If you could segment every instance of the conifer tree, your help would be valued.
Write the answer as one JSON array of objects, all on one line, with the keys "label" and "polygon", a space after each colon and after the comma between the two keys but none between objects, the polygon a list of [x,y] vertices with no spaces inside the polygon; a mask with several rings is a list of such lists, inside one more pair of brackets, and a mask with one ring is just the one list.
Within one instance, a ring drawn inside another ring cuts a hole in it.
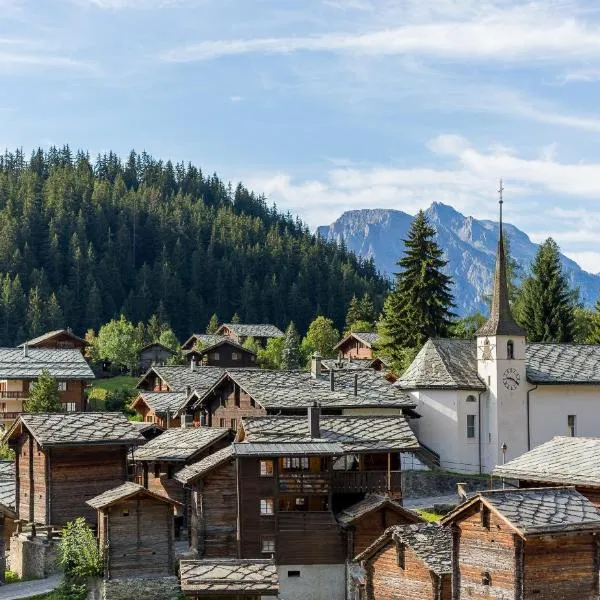
[{"label": "conifer tree", "polygon": [[397,263],[401,270],[395,274],[395,286],[385,300],[382,320],[379,325],[379,331],[381,338],[379,345],[383,354],[389,355],[396,363],[396,367],[400,369],[406,366],[407,356],[412,356],[415,350],[419,349],[429,337],[446,337],[453,316],[452,309],[454,305],[451,291],[452,279],[442,271],[448,262],[443,258],[443,252],[435,240],[436,231],[429,223],[425,213],[421,210],[416,216],[404,241],[406,251]]},{"label": "conifer tree", "polygon": [[300,339],[294,324],[292,320],[287,328],[285,338],[281,361],[281,368],[285,370],[295,370],[300,368],[301,357],[300,356]]},{"label": "conifer tree", "polygon": [[39,413],[40,412],[62,412],[62,407],[60,401],[60,393],[58,387],[58,382],[47,370],[43,370],[35,381],[24,405],[24,410],[27,412]]},{"label": "conifer tree", "polygon": [[568,342],[573,340],[575,334],[574,313],[579,296],[578,291],[570,288],[567,278],[562,269],[560,258],[559,247],[552,238],[548,238],[540,247],[531,266],[531,273],[523,282],[519,299],[515,310],[518,321],[526,329],[528,340],[534,342]]},{"label": "conifer tree", "polygon": [[234,324],[239,324],[241,320],[239,314],[236,312],[235,312],[231,319],[231,323]]},{"label": "conifer tree", "polygon": [[29,338],[34,338],[38,336],[43,332],[45,319],[44,314],[44,307],[39,288],[35,287],[30,290],[28,300],[27,314],[26,316],[28,327],[28,334]]},{"label": "conifer tree", "polygon": [[219,327],[219,321],[218,317],[216,313],[213,313],[207,326],[206,331],[207,334],[215,334]]}]

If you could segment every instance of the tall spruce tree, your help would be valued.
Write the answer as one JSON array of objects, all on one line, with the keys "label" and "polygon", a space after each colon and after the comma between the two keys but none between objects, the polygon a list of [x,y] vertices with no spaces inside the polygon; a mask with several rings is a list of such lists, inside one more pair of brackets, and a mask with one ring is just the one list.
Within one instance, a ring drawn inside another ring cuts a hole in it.
[{"label": "tall spruce tree", "polygon": [[454,305],[451,291],[452,279],[442,271],[448,262],[444,259],[442,250],[435,241],[436,231],[430,224],[422,209],[416,216],[404,241],[405,247],[404,255],[397,263],[401,270],[395,274],[395,286],[385,300],[382,318],[378,326],[381,339],[379,344],[382,354],[387,354],[395,361],[397,370],[405,368],[407,362],[429,337],[442,337],[447,335],[453,314],[452,309]]},{"label": "tall spruce tree", "polygon": [[300,368],[301,359],[300,352],[300,338],[293,322],[290,322],[286,332],[283,350],[282,349],[281,364],[281,368],[285,370],[295,370]]},{"label": "tall spruce tree", "polygon": [[218,315],[214,312],[210,319],[206,329],[206,333],[209,334],[215,334],[218,329],[219,325]]},{"label": "tall spruce tree", "polygon": [[528,340],[534,342],[568,342],[573,340],[575,335],[575,309],[577,305],[579,295],[578,290],[571,289],[561,266],[559,248],[553,238],[548,238],[540,247],[531,266],[531,273],[523,282],[520,295],[515,310],[518,321],[526,329]]}]

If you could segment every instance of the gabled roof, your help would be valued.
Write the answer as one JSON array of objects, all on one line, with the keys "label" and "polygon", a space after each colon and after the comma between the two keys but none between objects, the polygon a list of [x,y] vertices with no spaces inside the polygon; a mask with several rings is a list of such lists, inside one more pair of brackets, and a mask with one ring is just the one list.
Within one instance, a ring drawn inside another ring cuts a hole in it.
[{"label": "gabled roof", "polygon": [[403,416],[320,416],[320,438],[312,440],[309,434],[308,417],[284,416],[267,416],[263,417],[246,417],[242,419],[242,433],[239,440],[250,442],[262,442],[295,443],[312,441],[335,442],[341,444],[345,452],[374,451],[407,451],[419,449],[419,443]]},{"label": "gabled roof", "polygon": [[273,560],[216,558],[217,559],[191,560],[181,560],[180,565],[180,578],[182,591],[187,595],[191,593],[198,597],[248,595],[254,596],[267,595],[277,595],[279,590],[279,582],[276,565]]},{"label": "gabled roof", "polygon": [[347,370],[353,371],[370,369],[372,368],[372,364],[375,359],[352,359],[339,358],[335,359],[322,359],[321,362],[322,368],[327,371],[332,369],[336,371]]},{"label": "gabled roof", "polygon": [[48,332],[20,344],[18,347],[22,348],[26,343],[29,347],[33,347],[40,343],[50,340],[61,335],[65,335],[69,337],[75,341],[79,342],[86,346],[90,344],[86,340],[76,335],[71,331],[67,329],[59,329],[52,331]]},{"label": "gabled roof", "polygon": [[4,441],[18,437],[24,429],[28,430],[41,447],[62,446],[101,445],[113,444],[135,445],[144,443],[145,439],[135,426],[130,423],[122,413],[100,412],[96,413],[86,412],[70,412],[66,413],[22,413],[4,436]]},{"label": "gabled roof", "polygon": [[416,523],[423,522],[423,519],[416,513],[402,507],[402,505],[386,495],[376,494],[368,494],[364,499],[351,506],[346,508],[335,516],[338,522],[345,526],[349,526],[364,516],[382,508],[389,508],[401,514],[409,521]]},{"label": "gabled roof", "polygon": [[139,354],[143,353],[145,351],[153,348],[156,347],[160,348],[166,351],[172,355],[175,355],[177,352],[171,348],[170,348],[159,342],[153,342],[151,343],[146,345],[142,347],[138,353]]},{"label": "gabled roof", "polygon": [[174,478],[182,483],[187,484],[194,480],[207,474],[215,468],[233,459],[234,455],[233,445],[229,445],[209,455],[198,462],[186,466],[175,474]]},{"label": "gabled roof", "polygon": [[194,333],[182,344],[182,348],[187,348],[191,343],[193,347],[198,342],[205,346],[213,345],[224,339],[230,339],[225,336],[213,334],[202,334]]},{"label": "gabled roof", "polygon": [[104,509],[114,504],[132,497],[139,496],[149,497],[167,504],[176,505],[180,505],[180,503],[165,496],[154,493],[142,486],[132,482],[126,482],[118,487],[108,490],[97,496],[88,500],[86,503],[93,508],[100,510]]},{"label": "gabled roof", "polygon": [[356,557],[357,561],[369,560],[390,542],[404,545],[412,550],[425,564],[429,569],[438,575],[450,574],[452,570],[452,535],[451,530],[436,523],[420,523],[393,527],[388,528],[380,538]]},{"label": "gabled roof", "polygon": [[30,380],[35,379],[46,369],[52,377],[61,380],[91,380],[95,378],[92,370],[78,349],[32,348],[0,348],[0,379],[23,379]]},{"label": "gabled roof", "polygon": [[528,343],[526,347],[526,370],[527,380],[540,385],[545,384],[600,384],[600,345],[564,343],[560,344],[548,343]]},{"label": "gabled roof", "polygon": [[180,427],[167,430],[135,451],[134,458],[138,461],[169,461],[184,462],[191,459],[196,455],[206,450],[215,443],[228,435],[231,431],[225,428],[197,427],[184,428]]},{"label": "gabled roof", "polygon": [[347,335],[339,342],[334,346],[334,350],[338,349],[348,341],[348,340],[355,339],[363,344],[369,348],[371,348],[378,343],[380,337],[378,333],[372,332],[352,332]]},{"label": "gabled roof", "polygon": [[265,457],[296,456],[339,456],[344,454],[344,447],[340,444],[336,442],[328,440],[318,440],[312,441],[308,440],[298,440],[300,441],[246,442],[234,443],[234,455],[245,457],[256,457],[260,456]]},{"label": "gabled roof", "polygon": [[600,438],[588,438],[558,436],[515,459],[503,465],[495,467],[493,475],[498,477],[511,478],[539,482],[549,482],[557,484],[600,487]]},{"label": "gabled roof", "polygon": [[216,332],[220,334],[225,327],[236,335],[244,337],[254,337],[277,338],[285,337],[285,335],[280,329],[273,325],[269,324],[241,324],[223,323]]},{"label": "gabled roof", "polygon": [[230,346],[240,351],[256,356],[255,352],[239,344],[230,338],[224,337],[225,338],[210,345],[204,347],[199,351],[194,348],[183,352],[187,355],[191,353],[197,352],[198,354],[203,355],[213,351],[217,348],[226,345]]},{"label": "gabled roof", "polygon": [[161,378],[168,386],[171,392],[179,391],[184,392],[187,387],[202,392],[212,387],[221,377],[225,371],[221,367],[201,366],[197,366],[193,371],[190,366],[180,365],[168,365],[166,366],[153,366],[148,371],[138,382],[137,387],[152,374],[154,374]]},{"label": "gabled roof", "polygon": [[530,534],[540,534],[585,529],[600,530],[600,511],[586,498],[573,488],[565,487],[547,488],[517,489],[513,490],[492,490],[478,493],[466,502],[458,506],[442,519],[442,524],[459,521],[462,514],[481,502],[505,521],[518,533],[524,537]]},{"label": "gabled roof", "polygon": [[142,433],[146,432],[150,430],[154,430],[160,432],[164,432],[165,428],[155,423],[139,421],[130,421],[131,424]]},{"label": "gabled roof", "polygon": [[159,415],[168,413],[173,417],[187,400],[187,394],[184,392],[151,392],[141,391],[130,407],[135,409],[142,401],[153,411]]},{"label": "gabled roof", "polygon": [[402,389],[451,389],[482,390],[486,389],[484,382],[478,377],[476,362],[476,342],[472,340],[448,339],[429,339],[424,345],[406,371],[398,380],[396,385]]}]

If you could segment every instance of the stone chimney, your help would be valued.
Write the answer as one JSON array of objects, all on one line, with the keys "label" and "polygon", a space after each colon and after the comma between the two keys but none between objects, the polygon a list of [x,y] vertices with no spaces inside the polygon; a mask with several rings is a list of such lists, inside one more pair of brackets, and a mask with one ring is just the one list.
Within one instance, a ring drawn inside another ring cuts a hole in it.
[{"label": "stone chimney", "polygon": [[192,392],[191,386],[189,385],[187,385],[185,389],[186,394],[186,398],[189,398]]},{"label": "stone chimney", "polygon": [[335,375],[334,368],[331,368],[330,371],[330,387],[331,391],[335,391]]},{"label": "stone chimney", "polygon": [[358,394],[358,374],[354,374],[354,381],[353,390],[354,396],[357,396]]},{"label": "stone chimney", "polygon": [[315,400],[312,406],[308,406],[308,417],[309,433],[310,437],[316,439],[320,438],[320,415],[321,409]]},{"label": "stone chimney", "polygon": [[311,362],[311,374],[312,378],[317,378],[321,375],[322,367],[322,359],[321,355],[317,352],[312,355]]},{"label": "stone chimney", "polygon": [[28,357],[28,345],[26,341],[23,345],[23,355],[24,357]]}]

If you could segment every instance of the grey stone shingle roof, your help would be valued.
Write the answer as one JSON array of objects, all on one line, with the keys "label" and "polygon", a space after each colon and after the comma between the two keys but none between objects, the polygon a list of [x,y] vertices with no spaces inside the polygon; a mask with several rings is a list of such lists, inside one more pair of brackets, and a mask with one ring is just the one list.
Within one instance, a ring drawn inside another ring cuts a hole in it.
[{"label": "grey stone shingle roof", "polygon": [[[171,416],[175,415],[182,406],[187,401],[187,396],[185,392],[149,392],[143,391],[138,395],[146,404],[147,406],[157,414],[167,414],[167,411]],[[131,407],[134,408],[137,403],[137,398]]]},{"label": "grey stone shingle roof", "polygon": [[52,377],[61,380],[91,380],[95,378],[93,372],[79,349],[27,348],[27,357],[23,348],[0,348],[0,379],[22,379],[31,380],[36,378],[46,369]]},{"label": "grey stone shingle roof", "polygon": [[0,504],[12,509],[15,508],[16,491],[15,468],[15,462],[11,460],[0,460]]},{"label": "grey stone shingle roof", "polygon": [[32,347],[40,343],[44,342],[53,338],[59,335],[63,335],[65,334],[75,340],[83,343],[88,344],[86,340],[74,334],[70,331],[66,329],[60,329],[47,332],[39,336],[26,341],[22,343],[17,346],[21,348],[26,344]]},{"label": "grey stone shingle roof", "polygon": [[131,482],[126,482],[121,485],[106,491],[99,495],[88,500],[87,504],[96,509],[102,509],[120,501],[139,494],[151,497],[163,502],[170,504],[179,504],[179,503],[165,496],[153,493],[141,485]]},{"label": "grey stone shingle roof", "polygon": [[231,331],[237,336],[248,337],[280,338],[286,335],[277,327],[271,324],[239,324],[225,323],[220,326],[217,332],[218,333],[225,327]]},{"label": "grey stone shingle roof", "polygon": [[[251,354],[256,355],[256,352],[252,351],[231,339],[227,337],[222,337],[224,338],[209,345],[204,346],[199,352],[199,354],[203,355],[213,351],[217,348],[224,345],[228,345],[234,348],[239,351]],[[194,352],[198,352],[195,349],[191,349],[183,352],[187,354]]]},{"label": "grey stone shingle roof", "polygon": [[136,427],[131,424],[122,413],[100,412],[96,413],[86,412],[78,413],[22,413],[4,437],[5,440],[17,434],[21,427],[25,427],[42,447],[55,446],[71,446],[93,444],[118,444],[135,445],[144,443],[145,439]]},{"label": "grey stone shingle roof", "polygon": [[481,499],[500,513],[517,529],[524,534],[528,534],[584,528],[589,527],[600,530],[600,511],[586,498],[573,488],[561,487],[559,488],[538,488],[511,490],[492,490],[478,493],[474,498]]},{"label": "grey stone shingle roof", "polygon": [[[419,443],[403,416],[320,416],[320,441],[339,442],[346,452],[366,450],[395,451],[414,450],[419,448]],[[310,441],[308,417],[284,416],[267,416],[263,417],[247,417],[242,420],[244,441],[253,442],[284,442],[289,443]]]},{"label": "grey stone shingle roof", "polygon": [[321,363],[323,369],[328,371],[333,368],[335,371],[346,370],[350,370],[352,371],[370,369],[373,361],[373,359],[341,359],[322,359]]},{"label": "grey stone shingle roof", "polygon": [[415,523],[423,521],[417,514],[404,508],[397,502],[388,496],[380,494],[368,494],[364,499],[346,508],[336,515],[336,519],[343,525],[349,525],[369,513],[380,508],[388,506],[399,512],[403,513],[409,518],[413,518]]},{"label": "grey stone shingle roof", "polygon": [[219,559],[189,560],[181,560],[180,565],[181,590],[185,593],[200,593],[204,596],[209,594],[220,595],[276,595],[279,590],[279,582],[276,565],[273,560],[217,558]]},{"label": "grey stone shingle roof", "polygon": [[184,462],[190,459],[195,455],[205,450],[219,440],[227,436],[231,430],[224,428],[200,427],[181,428],[181,427],[167,430],[135,451],[134,458],[138,461],[173,461]]},{"label": "grey stone shingle roof", "polygon": [[539,446],[504,465],[497,466],[493,472],[493,476],[568,485],[600,486],[600,438],[587,438],[558,436]]},{"label": "grey stone shingle roof", "polygon": [[175,479],[182,483],[187,484],[197,478],[205,475],[215,468],[231,460],[234,456],[234,450],[233,445],[229,445],[213,453],[204,458],[200,461],[186,466],[174,475]]},{"label": "grey stone shingle roof", "polygon": [[574,344],[528,343],[526,347],[526,372],[528,382],[539,384],[600,384],[600,345]]},{"label": "grey stone shingle roof", "polygon": [[[190,366],[178,365],[168,365],[166,366],[155,366],[150,369],[168,384],[170,391],[185,391],[187,387],[202,392],[211,388],[221,377],[225,371],[219,367],[203,366],[197,366],[193,371]],[[148,374],[146,374],[142,380],[146,378]]]},{"label": "grey stone shingle roof", "polygon": [[187,348],[190,346],[194,347],[198,341],[204,346],[209,346],[229,338],[225,337],[227,336],[212,334],[205,334],[193,333],[182,345],[183,348]]},{"label": "grey stone shingle roof", "polygon": [[344,447],[337,442],[316,440],[318,441],[296,441],[248,442],[234,443],[234,452],[235,456],[333,456],[344,454]]}]

